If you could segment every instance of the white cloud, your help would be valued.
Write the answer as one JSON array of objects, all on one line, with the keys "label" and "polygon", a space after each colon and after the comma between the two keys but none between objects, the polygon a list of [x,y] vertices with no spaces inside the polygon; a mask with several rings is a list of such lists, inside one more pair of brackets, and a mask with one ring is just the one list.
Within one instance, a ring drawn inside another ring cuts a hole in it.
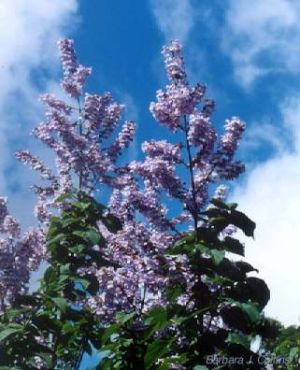
[{"label": "white cloud", "polygon": [[300,96],[296,96],[285,101],[281,108],[282,116],[285,130],[293,134],[294,140],[284,151],[282,145],[276,157],[256,166],[249,174],[245,183],[235,189],[232,199],[238,202],[241,209],[257,223],[257,227],[254,240],[246,240],[246,259],[259,268],[261,277],[265,279],[271,289],[271,299],[266,310],[267,314],[282,321],[286,324],[300,324],[300,296],[298,292],[300,277],[299,263],[300,259],[300,244],[299,239],[300,219],[299,215],[300,205]]},{"label": "white cloud", "polygon": [[226,52],[232,59],[236,80],[246,87],[249,87],[256,78],[271,72],[284,72],[299,73],[300,63],[300,24],[299,20],[300,12],[300,3],[296,0],[230,0],[225,17],[225,24],[223,32],[223,47]]},{"label": "white cloud", "polygon": [[8,94],[15,91],[30,92],[30,74],[34,68],[49,67],[56,59],[56,42],[69,22],[71,17],[77,10],[77,0],[71,0],[62,1],[56,0],[28,0],[25,2],[22,0],[2,0],[0,4],[0,41],[1,45],[0,60],[0,72],[1,82],[0,97],[7,97]]},{"label": "white cloud", "polygon": [[167,41],[174,39],[179,39],[183,44],[187,39],[189,34],[195,22],[195,15],[190,0],[150,0],[151,7],[156,20],[158,26]]},{"label": "white cloud", "polygon": [[[21,166],[15,166],[14,151],[16,147],[31,147],[35,145],[29,138],[31,128],[41,120],[40,106],[37,100],[39,94],[51,79],[58,66],[58,59],[56,42],[61,37],[65,36],[65,32],[70,33],[78,23],[76,13],[78,9],[78,0],[73,0],[1,0],[0,5],[0,102],[0,195],[8,195],[10,199],[10,208],[17,213],[17,218],[25,220],[23,224],[27,224],[26,219],[30,218],[29,211],[32,207],[33,199],[26,190],[30,184],[31,172]],[[38,85],[34,77],[37,73],[39,77]]]},{"label": "white cloud", "polygon": [[278,154],[284,154],[288,140],[290,140],[290,132],[286,132],[286,130],[281,127],[276,126],[270,122],[266,121],[264,122],[254,122],[249,129],[247,129],[244,139],[241,152],[246,154],[248,158],[249,153],[260,150],[270,149]]}]

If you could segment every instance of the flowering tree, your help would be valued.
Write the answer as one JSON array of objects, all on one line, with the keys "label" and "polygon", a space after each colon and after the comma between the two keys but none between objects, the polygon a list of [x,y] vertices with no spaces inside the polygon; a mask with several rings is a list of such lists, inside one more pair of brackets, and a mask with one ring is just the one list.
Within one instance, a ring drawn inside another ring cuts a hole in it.
[{"label": "flowering tree", "polygon": [[65,206],[64,202],[53,202],[58,196],[69,192],[74,188],[78,188],[90,193],[98,188],[100,184],[112,185],[114,178],[118,173],[116,163],[118,155],[128,146],[134,135],[134,124],[131,120],[124,123],[121,130],[112,144],[110,138],[114,135],[123,110],[124,106],[115,102],[109,93],[102,94],[103,96],[84,94],[83,87],[92,69],[84,67],[78,62],[73,47],[73,40],[61,40],[59,45],[64,73],[64,77],[61,84],[63,89],[75,103],[73,105],[65,102],[50,94],[46,94],[41,97],[41,101],[46,105],[46,120],[33,130],[33,135],[54,152],[56,161],[56,173],[49,169],[40,158],[32,154],[28,150],[16,152],[16,158],[41,174],[42,183],[32,187],[37,196],[37,203],[34,210],[35,215],[39,223],[38,227],[29,230],[20,238],[20,227],[16,220],[8,214],[6,198],[1,198],[1,216],[0,221],[2,233],[7,235],[7,239],[1,239],[1,250],[3,254],[1,270],[1,294],[2,308],[11,300],[16,293],[26,290],[30,271],[36,270],[43,259],[47,259],[45,244],[45,235],[48,229],[49,219],[56,213]]},{"label": "flowering tree", "polygon": [[[142,162],[130,162],[118,179],[109,203],[109,208],[122,222],[124,226],[116,236],[106,235],[109,240],[115,260],[122,260],[131,271],[130,282],[123,308],[127,306],[129,297],[135,309],[141,306],[145,308],[152,303],[158,304],[158,292],[162,292],[168,281],[162,268],[167,263],[170,269],[174,261],[165,258],[165,250],[181,236],[182,225],[188,229],[190,224],[196,231],[200,221],[200,212],[208,205],[209,195],[208,191],[209,185],[223,179],[234,179],[245,169],[242,163],[232,160],[245,124],[235,117],[226,123],[226,134],[216,144],[217,136],[210,121],[214,105],[212,100],[204,98],[205,87],[199,84],[194,87],[188,85],[181,52],[181,46],[176,42],[172,42],[163,52],[170,82],[165,91],[159,90],[157,94],[158,103],[151,103],[150,108],[155,119],[167,126],[172,132],[177,133],[177,143],[173,144],[163,140],[146,142],[141,146],[147,158]],[[167,194],[170,198],[181,205],[181,214],[169,218],[166,204],[161,199],[162,194]],[[101,296],[90,299],[90,303],[96,305],[95,299],[101,299]],[[181,167],[181,178],[176,173],[177,167]],[[161,303],[165,303],[163,294],[159,294]],[[199,111],[196,107],[203,102],[203,108]],[[220,187],[218,194],[224,193],[224,187]],[[113,296],[117,298],[120,294],[113,292]],[[105,306],[105,302],[101,302],[102,310]],[[113,285],[119,290],[118,282]],[[125,254],[129,258],[120,258]]]},{"label": "flowering tree", "polygon": [[[141,145],[146,157],[143,162],[130,162],[122,179],[123,188],[114,190],[109,206],[112,212],[122,220],[123,228],[115,235],[111,236],[107,233],[106,238],[113,241],[115,250],[130,250],[145,261],[136,267],[132,262],[137,256],[130,259],[130,267],[138,279],[134,290],[127,290],[126,297],[131,297],[135,312],[141,310],[148,311],[152,306],[168,307],[167,311],[153,311],[155,320],[163,324],[159,329],[163,330],[145,352],[146,369],[153,367],[160,356],[161,369],[176,365],[189,368],[206,363],[207,356],[243,354],[245,358],[253,358],[253,367],[257,366],[250,348],[251,339],[258,333],[264,335],[270,332],[268,322],[260,315],[269,298],[269,290],[262,280],[247,275],[255,268],[244,262],[233,262],[226,256],[226,252],[244,256],[244,246],[231,235],[239,228],[248,236],[253,236],[255,225],[249,218],[236,209],[236,204],[228,205],[224,203],[227,191],[224,185],[217,187],[213,196],[209,189],[222,181],[236,178],[244,169],[244,165],[233,158],[245,127],[244,123],[236,117],[226,121],[225,132],[219,139],[211,123],[214,104],[212,100],[205,98],[205,87],[199,84],[190,87],[187,79],[180,44],[174,41],[163,49],[165,64],[170,83],[165,90],[157,91],[157,102],[150,104],[150,109],[155,119],[171,131],[172,142],[152,140]],[[167,357],[163,358],[162,348],[166,349]],[[174,208],[181,210],[174,216]],[[116,348],[113,341],[108,348]],[[128,337],[125,330],[124,337],[120,336],[121,340]],[[99,297],[90,297],[93,303]],[[120,360],[116,355],[114,365]],[[168,204],[171,209],[168,213]],[[170,361],[170,352],[173,357]]]},{"label": "flowering tree", "polygon": [[[218,137],[211,122],[215,102],[206,98],[204,85],[189,86],[180,45],[176,40],[163,49],[169,84],[157,93],[157,101],[149,106],[154,118],[169,129],[171,141],[154,139],[141,145],[146,159],[118,166],[117,159],[133,138],[135,125],[131,120],[124,123],[120,132],[116,134],[117,125],[121,117],[123,106],[113,101],[109,92],[101,96],[84,93],[83,87],[92,70],[79,64],[71,40],[63,40],[59,43],[64,73],[62,87],[74,103],[67,103],[47,93],[41,99],[46,106],[46,120],[34,129],[34,135],[55,152],[56,172],[52,171],[38,158],[28,151],[17,152],[17,158],[39,172],[45,183],[32,186],[39,199],[34,211],[40,225],[20,236],[20,229],[15,219],[8,215],[5,198],[1,202],[1,232],[8,237],[1,241],[1,252],[5,257],[1,266],[2,330],[0,337],[1,349],[8,351],[3,365],[17,365],[27,369],[78,368],[83,354],[95,348],[109,351],[102,365],[109,369],[147,369],[192,368],[206,363],[206,357],[217,353],[231,355],[239,351],[250,357],[250,340],[257,334],[267,332],[267,323],[260,313],[269,299],[269,292],[264,282],[248,275],[254,268],[245,262],[232,262],[226,252],[244,255],[244,246],[231,235],[239,228],[248,236],[253,236],[255,224],[232,204],[225,203],[227,189],[222,182],[236,178],[244,171],[244,164],[233,159],[246,124],[236,117],[226,121],[224,134]],[[31,295],[26,294],[30,272],[37,267],[45,259],[49,266],[42,280],[40,289]],[[107,207],[98,205],[95,194],[102,186],[112,192]],[[12,343],[18,343],[17,348],[12,348]]]}]

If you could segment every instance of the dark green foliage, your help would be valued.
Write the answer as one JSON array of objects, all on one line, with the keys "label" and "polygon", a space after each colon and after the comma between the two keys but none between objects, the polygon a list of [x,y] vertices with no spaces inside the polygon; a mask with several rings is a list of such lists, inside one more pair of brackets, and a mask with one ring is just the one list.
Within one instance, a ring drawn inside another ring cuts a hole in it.
[{"label": "dark green foliage", "polygon": [[[105,208],[80,191],[61,197],[58,201],[68,201],[69,205],[59,217],[52,218],[47,237],[47,246],[49,254],[49,265],[43,276],[40,289],[34,294],[16,297],[14,303],[0,318],[0,369],[38,369],[33,358],[38,355],[44,362],[44,369],[79,369],[83,353],[92,353],[93,348],[102,352],[104,357],[96,369],[143,370],[167,370],[176,365],[185,369],[204,370],[217,368],[207,361],[208,356],[217,355],[231,357],[241,356],[246,360],[252,357],[253,363],[248,365],[247,369],[264,369],[256,363],[257,357],[250,349],[251,342],[258,334],[264,339],[264,343],[273,343],[274,352],[287,348],[295,355],[294,347],[265,340],[275,337],[277,332],[272,323],[264,318],[262,311],[271,296],[264,281],[248,274],[257,270],[245,261],[231,261],[228,252],[244,256],[244,245],[234,238],[221,236],[224,228],[232,224],[241,229],[246,235],[253,236],[255,224],[244,214],[236,210],[236,204],[228,205],[218,200],[212,200],[214,207],[200,215],[205,224],[195,232],[187,233],[166,252],[171,256],[186,255],[195,282],[190,292],[190,299],[195,305],[185,307],[177,303],[177,298],[186,291],[187,287],[184,282],[170,276],[169,287],[166,293],[169,303],[164,307],[155,307],[145,314],[141,310],[128,313],[120,312],[112,325],[106,327],[86,308],[79,307],[76,302],[82,298],[99,293],[98,280],[91,275],[81,275],[80,269],[95,264],[99,267],[113,265],[105,257],[106,242],[96,226],[100,219],[112,233],[118,231],[122,226],[116,218],[104,213]],[[226,365],[225,369],[245,369],[244,365]],[[99,246],[100,252],[94,249],[95,245]]]},{"label": "dark green foliage", "polygon": [[[179,353],[185,353],[187,360],[185,365],[190,369],[197,365],[212,368],[207,362],[207,356],[217,355],[224,356],[244,356],[246,361],[251,355],[254,360],[256,356],[250,349],[251,342],[257,334],[266,335],[272,333],[263,332],[262,328],[265,321],[262,311],[270,297],[270,292],[264,281],[256,277],[250,277],[248,272],[257,271],[251,265],[243,261],[233,261],[227,256],[227,252],[239,255],[244,255],[244,246],[236,239],[228,236],[222,237],[223,230],[229,225],[233,225],[240,229],[248,236],[254,236],[255,223],[241,212],[236,210],[237,204],[228,205],[219,200],[212,199],[213,207],[202,213],[201,217],[206,225],[197,229],[197,234],[188,234],[169,249],[168,253],[172,255],[183,254],[187,256],[195,278],[197,282],[192,289],[192,299],[195,303],[194,307],[183,313],[181,309],[181,315],[188,315],[200,309],[207,307],[206,311],[199,315],[193,315],[180,328],[181,334],[188,339],[184,345],[175,349]],[[244,366],[236,364],[225,368],[244,369]],[[261,368],[254,362],[249,368]]]},{"label": "dark green foliage", "polygon": [[[89,267],[94,262],[98,267],[110,265],[101,251],[105,248],[105,240],[99,232],[96,224],[100,219],[112,230],[118,230],[121,225],[112,215],[104,215],[105,208],[99,204],[92,198],[83,193],[84,192],[75,192],[60,197],[57,201],[68,200],[69,204],[59,217],[52,217],[47,236],[47,248],[49,255],[49,265],[43,276],[40,289],[35,294],[17,297],[11,307],[0,317],[0,365],[7,366],[17,365],[22,369],[36,369],[34,357],[39,355],[45,363],[45,369],[76,369],[79,365],[84,352],[91,353],[93,345],[98,346],[99,342],[97,334],[100,327],[99,323],[91,312],[76,305],[79,298],[98,293],[98,284],[96,279],[90,275],[82,276],[78,270],[83,267]],[[100,246],[100,252],[93,249],[95,245]]]},{"label": "dark green foliage", "polygon": [[277,331],[277,335],[272,338],[263,341],[262,346],[262,354],[267,358],[274,356],[274,357],[278,361],[274,361],[274,370],[281,370],[285,369],[290,370],[300,370],[300,327],[293,326],[285,327],[275,320],[270,321],[271,326],[271,330]]},{"label": "dark green foliage", "polygon": [[[126,320],[117,322],[105,332],[102,338],[107,355],[97,369],[132,369],[163,370],[182,365],[184,369],[245,369],[245,364],[248,360],[247,369],[261,369],[266,368],[258,364],[258,355],[251,351],[250,345],[257,335],[264,337],[274,337],[276,333],[265,318],[262,312],[270,297],[270,292],[264,281],[256,277],[249,276],[249,272],[258,271],[245,261],[233,261],[227,256],[227,252],[244,256],[244,246],[236,239],[228,236],[222,237],[223,230],[229,225],[233,224],[249,236],[253,236],[255,225],[247,216],[236,210],[237,204],[228,205],[218,200],[212,200],[214,207],[200,215],[206,226],[198,228],[197,233],[188,233],[175,243],[166,253],[171,256],[184,255],[188,257],[190,268],[196,281],[192,289],[190,298],[194,303],[194,307],[186,307],[178,305],[177,298],[188,288],[181,282],[171,280],[167,295],[170,303],[164,308],[158,307],[152,310],[146,315],[125,315]],[[218,367],[206,360],[215,355],[230,357],[243,357],[245,363]]]}]

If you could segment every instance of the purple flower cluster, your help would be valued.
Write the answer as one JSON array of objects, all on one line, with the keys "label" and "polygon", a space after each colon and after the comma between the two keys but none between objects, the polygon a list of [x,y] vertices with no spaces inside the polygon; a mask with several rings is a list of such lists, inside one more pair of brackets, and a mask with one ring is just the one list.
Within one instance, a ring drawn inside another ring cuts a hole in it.
[{"label": "purple flower cluster", "polygon": [[17,294],[26,292],[28,288],[28,282],[30,275],[30,271],[36,270],[45,256],[45,246],[44,233],[39,229],[30,229],[21,236],[21,232],[19,224],[8,212],[6,198],[0,197],[0,232],[1,236],[0,241],[0,309],[3,310]]},{"label": "purple flower cluster", "polygon": [[[238,176],[245,168],[242,163],[233,159],[245,127],[243,122],[236,118],[227,121],[224,135],[219,139],[212,125],[214,102],[205,97],[205,87],[200,84],[189,86],[180,44],[175,40],[163,49],[167,74],[170,82],[166,89],[157,91],[157,101],[150,104],[150,110],[155,119],[169,128],[172,133],[176,131],[174,141],[181,137],[179,143],[172,143],[165,140],[153,140],[143,143],[142,148],[146,158],[142,161],[134,161],[120,168],[117,161],[123,150],[129,146],[134,137],[135,125],[132,121],[126,121],[118,133],[117,128],[125,106],[114,101],[108,92],[100,96],[83,93],[84,82],[92,70],[79,64],[71,40],[63,40],[59,42],[64,75],[62,86],[66,93],[74,99],[74,107],[50,94],[43,95],[41,99],[46,107],[46,120],[34,129],[34,135],[55,153],[56,171],[50,171],[41,160],[27,151],[17,152],[17,158],[39,172],[44,183],[32,186],[38,198],[35,208],[35,214],[40,223],[40,228],[30,230],[21,237],[18,224],[7,212],[5,199],[0,197],[0,232],[8,237],[0,241],[0,250],[3,255],[0,270],[1,291],[5,298],[27,286],[30,271],[36,269],[42,259],[46,258],[44,240],[49,218],[63,206],[54,202],[57,196],[78,187],[89,193],[99,189],[100,185],[111,186],[111,194],[108,209],[121,220],[123,228],[116,233],[111,233],[99,222],[99,230],[107,240],[106,246],[100,250],[99,245],[94,248],[119,267],[82,268],[82,274],[94,274],[98,280],[100,289],[98,295],[89,297],[80,304],[86,304],[105,322],[111,321],[117,311],[134,309],[140,312],[154,305],[166,303],[165,289],[171,281],[184,281],[187,287],[186,294],[178,299],[183,304],[189,302],[188,294],[195,282],[184,257],[165,257],[165,249],[182,236],[182,231],[199,225],[199,212],[207,207],[209,196],[209,186]],[[225,195],[225,188],[219,188],[215,196],[221,200]]]},{"label": "purple flower cluster", "polygon": [[[143,245],[138,242],[139,239],[135,236],[135,243],[130,250],[140,249],[135,256],[142,255],[147,256],[148,250],[147,246],[151,245],[151,252],[159,253],[150,257],[156,262],[155,266],[147,260],[149,272],[153,281],[145,281],[144,268],[141,263],[135,273],[142,281],[152,299],[163,302],[163,290],[155,292],[154,285],[169,284],[163,277],[163,266],[169,270],[169,279],[184,279],[187,289],[185,296],[179,297],[179,303],[188,301],[188,292],[192,290],[195,280],[185,261],[180,261],[165,257],[163,251],[175,240],[181,236],[179,225],[184,224],[188,228],[195,228],[200,224],[199,213],[208,206],[210,184],[219,184],[223,180],[236,178],[244,169],[243,164],[233,159],[245,127],[244,123],[237,118],[226,121],[225,134],[219,138],[211,123],[215,105],[214,101],[205,97],[205,87],[199,83],[193,87],[189,86],[182,55],[182,46],[175,40],[163,49],[167,74],[170,81],[165,90],[157,90],[157,101],[150,104],[150,110],[157,121],[167,126],[171,132],[177,131],[176,141],[181,134],[180,143],[172,144],[165,140],[157,141],[153,140],[143,143],[142,149],[146,156],[145,161],[133,161],[128,166],[128,172],[119,181],[119,188],[114,192],[110,206],[111,211],[123,219],[124,225],[121,239],[119,234],[114,237],[115,243],[121,243],[124,252],[129,250],[127,243],[134,235],[132,226],[135,221],[134,229],[143,228],[144,239],[151,229],[151,239],[146,238]],[[216,190],[216,197],[223,200],[226,196],[224,185]],[[178,200],[181,205],[180,213],[174,216],[174,209],[178,208]],[[172,218],[168,213],[167,204],[171,204]],[[164,206],[165,194],[169,195],[169,200]],[[233,230],[228,230],[228,235]]]},{"label": "purple flower cluster", "polygon": [[91,70],[80,65],[75,54],[72,40],[65,39],[58,43],[60,51],[64,75],[62,86],[64,90],[74,98],[74,107],[50,94],[45,94],[40,98],[46,107],[46,119],[33,130],[33,134],[44,144],[54,151],[57,171],[54,175],[40,159],[26,150],[16,153],[18,159],[40,173],[42,178],[50,182],[46,185],[33,186],[38,197],[38,201],[35,210],[35,215],[41,223],[46,224],[53,213],[50,208],[59,206],[52,201],[62,193],[68,192],[74,187],[79,187],[88,192],[97,189],[100,183],[110,184],[117,169],[116,161],[123,150],[128,147],[134,136],[135,130],[135,124],[131,121],[125,122],[115,141],[111,139],[114,135],[123,112],[124,106],[114,101],[109,92],[100,95],[83,94],[83,87],[87,76]]},{"label": "purple flower cluster", "polygon": [[64,74],[64,78],[62,82],[62,86],[65,91],[73,98],[77,98],[81,97],[83,85],[85,84],[87,77],[91,74],[92,70],[79,64],[74,50],[74,44],[73,40],[64,39],[60,41],[59,40],[58,45],[60,50],[63,69]]},{"label": "purple flower cluster", "polygon": [[29,165],[32,169],[38,171],[43,179],[50,180],[54,179],[54,177],[49,168],[47,168],[41,160],[35,156],[31,154],[28,150],[23,150],[25,151],[18,151],[16,154],[16,158],[25,164]]},{"label": "purple flower cluster", "polygon": [[160,158],[167,161],[174,163],[179,163],[182,161],[181,154],[181,145],[177,144],[177,145],[170,144],[165,140],[158,141],[152,140],[149,142],[145,142],[142,144],[142,148],[143,152],[151,158]]},{"label": "purple flower cluster", "polygon": [[[215,105],[213,100],[205,98],[205,88],[201,83],[192,88],[188,83],[182,55],[182,47],[176,40],[163,49],[167,74],[171,84],[167,86],[165,91],[158,89],[157,102],[150,104],[150,110],[156,120],[168,126],[171,131],[177,130],[182,133],[182,140],[180,146],[182,153],[179,158],[186,158],[179,165],[183,164],[189,173],[186,177],[190,183],[190,187],[186,189],[186,193],[182,193],[186,188],[168,179],[170,171],[164,171],[160,176],[160,185],[167,183],[177,186],[181,194],[181,199],[185,202],[185,208],[191,211],[194,217],[206,204],[208,197],[208,187],[210,183],[225,179],[232,179],[238,176],[244,169],[243,163],[233,160],[233,158],[246,125],[236,117],[226,121],[225,134],[219,139],[213,127],[211,120]],[[149,161],[151,161],[152,167],[151,172],[160,172],[154,162],[160,157],[153,141],[151,144],[146,144],[148,156],[143,164],[135,167],[144,178],[149,178]],[[174,163],[171,158],[166,158],[165,168],[172,166],[172,179],[176,178]],[[175,195],[174,189],[171,194]]]},{"label": "purple flower cluster", "polygon": [[[211,117],[214,110],[214,102],[210,99],[204,98],[205,89],[200,83],[191,88],[188,83],[181,51],[181,45],[177,42],[173,42],[163,50],[167,72],[170,82],[165,91],[159,90],[157,94],[157,102],[151,103],[150,109],[155,119],[168,127],[172,131],[182,135],[179,143],[173,144],[165,140],[143,142],[142,149],[146,156],[145,161],[132,161],[113,182],[114,189],[109,204],[109,211],[121,219],[124,228],[116,234],[109,233],[104,226],[99,224],[99,228],[107,241],[106,257],[122,266],[116,269],[108,268],[92,271],[98,278],[101,293],[95,297],[89,297],[86,303],[98,314],[110,321],[117,310],[147,310],[151,306],[165,303],[165,288],[173,281],[185,282],[186,294],[178,298],[178,303],[193,305],[189,298],[189,294],[196,282],[185,258],[173,258],[165,256],[165,249],[182,236],[179,225],[185,225],[185,230],[199,224],[198,214],[208,205],[210,184],[238,176],[243,169],[243,164],[232,160],[245,125],[235,117],[227,122],[225,134],[219,140],[211,122]],[[224,186],[220,186],[216,192],[216,197],[222,199],[226,196]],[[182,205],[178,215],[174,215],[173,205],[175,201]],[[111,154],[117,151],[119,137],[113,145]],[[171,204],[172,212],[168,212],[168,204]],[[167,193],[170,201],[165,202]]]},{"label": "purple flower cluster", "polygon": [[200,102],[205,92],[205,88],[201,85],[197,85],[191,88],[186,85],[178,84],[172,84],[166,86],[166,91],[158,90],[156,95],[157,99],[156,103],[151,102],[150,106],[150,110],[154,118],[161,123],[169,127],[172,131],[176,131],[180,127],[181,121],[181,116],[192,114],[195,108]]},{"label": "purple flower cluster", "polygon": [[1,197],[0,198],[0,233],[5,234],[7,234],[10,239],[17,238],[20,236],[20,228],[18,222],[10,215],[9,215],[7,207],[7,198]]},{"label": "purple flower cluster", "polygon": [[211,124],[210,120],[210,116],[202,113],[196,113],[190,115],[189,119],[189,123],[188,138],[190,144],[200,148],[202,157],[205,157],[205,155],[209,155],[213,149],[217,138],[215,131]]},{"label": "purple flower cluster", "polygon": [[240,140],[245,129],[245,123],[240,120],[239,118],[235,117],[234,116],[231,120],[227,120],[225,125],[226,133],[221,139],[221,150],[223,154],[224,152],[227,156],[232,157],[237,149]]},{"label": "purple flower cluster", "polygon": [[103,234],[107,241],[106,258],[117,263],[120,267],[114,269],[112,267],[97,269],[82,270],[82,273],[92,273],[97,277],[100,287],[100,293],[96,296],[91,296],[87,298],[86,302],[97,315],[101,315],[103,320],[109,321],[113,319],[114,315],[117,311],[129,311],[133,309],[139,312],[142,306],[145,310],[154,305],[162,304],[163,298],[159,294],[166,287],[167,279],[162,273],[161,268],[164,257],[158,250],[165,242],[164,249],[171,241],[166,239],[165,232],[159,235],[159,241],[155,239],[157,232],[150,228],[146,228],[142,222],[132,221],[128,220],[122,230],[116,234],[109,233],[103,225],[99,223],[99,229]]},{"label": "purple flower cluster", "polygon": [[46,252],[45,237],[51,216],[58,213],[64,206],[64,202],[56,203],[55,199],[60,195],[79,187],[82,191],[91,192],[99,189],[99,185],[112,185],[118,177],[118,170],[117,161],[123,150],[128,147],[134,136],[135,130],[135,124],[131,121],[125,122],[118,134],[118,125],[124,109],[123,105],[115,102],[109,93],[105,93],[101,96],[88,94],[84,94],[83,89],[86,79],[91,74],[91,69],[83,66],[79,63],[75,53],[72,40],[65,39],[58,42],[63,69],[62,88],[75,102],[71,105],[51,94],[45,94],[40,98],[46,108],[45,120],[36,127],[33,131],[34,136],[53,151],[55,156],[55,165],[51,171],[41,159],[26,150],[16,152],[16,158],[40,174],[42,182],[32,187],[37,196],[37,202],[34,208],[34,213],[39,222],[39,229],[30,229],[21,236],[20,228],[15,219],[8,215],[5,198],[0,198],[0,233],[6,235],[6,239],[1,240],[1,253],[3,263],[0,267],[1,285],[1,296],[5,302],[9,302],[9,297],[27,287],[30,271],[36,270],[43,259],[47,259]]},{"label": "purple flower cluster", "polygon": [[125,122],[120,133],[119,133],[117,138],[113,144],[109,147],[108,151],[110,158],[112,158],[116,159],[122,152],[123,148],[128,148],[130,144],[133,140],[135,133],[135,126],[134,122],[130,121],[126,121],[128,122]]},{"label": "purple flower cluster", "polygon": [[166,86],[166,91],[158,90],[156,95],[157,99],[156,103],[152,102],[150,105],[150,110],[155,119],[161,123],[169,127],[172,131],[176,131],[181,125],[181,120],[182,116],[188,115],[193,113],[196,107],[202,99],[205,93],[205,87],[201,84],[191,87],[188,85],[182,53],[182,46],[176,41],[172,41],[168,46],[164,47],[162,53],[165,59],[166,70],[171,84]]},{"label": "purple flower cluster", "polygon": [[170,42],[170,44],[162,48],[162,52],[168,77],[171,83],[181,83],[185,85],[187,80],[187,77],[185,69],[184,60],[182,54],[182,45],[177,41],[175,40]]}]

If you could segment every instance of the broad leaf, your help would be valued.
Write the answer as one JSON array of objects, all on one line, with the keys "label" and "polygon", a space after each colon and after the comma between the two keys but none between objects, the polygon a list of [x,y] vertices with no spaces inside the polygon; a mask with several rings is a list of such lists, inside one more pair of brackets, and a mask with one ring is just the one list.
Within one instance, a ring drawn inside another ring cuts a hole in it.
[{"label": "broad leaf", "polygon": [[2,342],[9,338],[11,336],[15,334],[23,332],[24,328],[22,325],[14,324],[13,326],[11,325],[5,329],[0,331],[0,342]]},{"label": "broad leaf", "polygon": [[228,338],[226,340],[227,343],[236,344],[240,345],[247,349],[251,348],[250,347],[250,343],[249,339],[245,336],[240,334],[230,333],[228,336]]}]

